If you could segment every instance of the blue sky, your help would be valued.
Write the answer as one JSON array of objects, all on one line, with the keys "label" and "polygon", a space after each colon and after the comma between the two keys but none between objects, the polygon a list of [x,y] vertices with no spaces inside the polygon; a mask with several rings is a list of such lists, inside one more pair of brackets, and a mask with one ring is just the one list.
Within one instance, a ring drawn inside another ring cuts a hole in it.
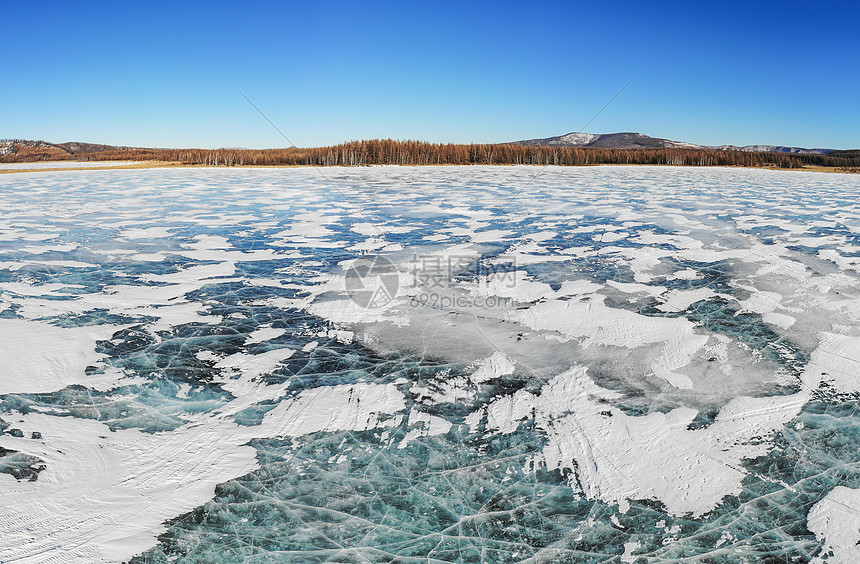
[{"label": "blue sky", "polygon": [[333,144],[353,139],[385,137],[443,142],[499,142],[577,132],[632,77],[636,80],[586,129],[590,132],[636,131],[655,136],[706,144],[783,144],[809,147],[860,148],[860,3],[722,2],[491,2],[457,3],[403,2],[250,2],[135,2],[13,2],[0,9],[0,32],[5,50],[0,60],[0,138],[24,138],[162,147],[278,147],[288,145],[225,81],[228,76],[298,146]]}]

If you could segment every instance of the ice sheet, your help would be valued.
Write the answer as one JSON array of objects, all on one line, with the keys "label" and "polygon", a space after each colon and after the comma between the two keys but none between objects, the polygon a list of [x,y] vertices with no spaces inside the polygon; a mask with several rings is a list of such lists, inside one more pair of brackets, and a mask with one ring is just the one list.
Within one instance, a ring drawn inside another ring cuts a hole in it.
[{"label": "ice sheet", "polygon": [[[851,197],[860,187],[857,177],[755,170],[631,167],[545,168],[536,183],[530,166],[326,169],[340,193],[311,169],[183,169],[17,174],[0,177],[0,431],[0,447],[46,465],[33,483],[0,472],[0,492],[12,507],[5,516],[2,561],[51,562],[58,546],[71,547],[58,562],[122,561],[165,562],[174,554],[202,561],[231,553],[264,560],[278,553],[298,560],[312,548],[321,560],[341,558],[340,545],[357,559],[434,558],[444,561],[594,560],[785,559],[806,561],[828,548],[850,555],[851,515],[827,510],[828,502],[860,487],[856,466],[860,303],[858,272],[860,210]],[[375,252],[397,270],[397,290],[369,308],[355,300],[352,260]],[[267,545],[240,540],[265,536]]]}]

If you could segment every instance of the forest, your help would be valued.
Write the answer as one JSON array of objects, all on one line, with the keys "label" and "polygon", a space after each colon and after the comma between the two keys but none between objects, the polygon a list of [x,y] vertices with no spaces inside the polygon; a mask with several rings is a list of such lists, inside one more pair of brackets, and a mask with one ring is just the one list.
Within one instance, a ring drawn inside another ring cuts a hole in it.
[{"label": "forest", "polygon": [[160,149],[126,148],[74,154],[57,151],[30,151],[25,154],[9,153],[0,157],[0,162],[19,162],[49,160],[123,160],[172,162],[190,165],[221,166],[270,166],[274,165],[311,166],[435,165],[557,165],[570,166],[612,164],[698,166],[733,166],[793,169],[815,167],[831,167],[855,173],[860,165],[860,151],[835,151],[829,154],[808,154],[727,150],[648,148],[626,149],[535,146],[511,144],[442,144],[408,140],[376,139],[349,142],[328,147],[269,149]]}]

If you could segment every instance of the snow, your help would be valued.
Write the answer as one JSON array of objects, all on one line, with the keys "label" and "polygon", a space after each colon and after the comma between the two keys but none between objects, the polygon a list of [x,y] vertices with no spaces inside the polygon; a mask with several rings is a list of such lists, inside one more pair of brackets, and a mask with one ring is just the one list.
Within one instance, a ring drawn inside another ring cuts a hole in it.
[{"label": "snow", "polygon": [[555,331],[569,338],[578,338],[583,346],[605,345],[633,349],[647,345],[662,344],[661,352],[654,359],[652,365],[660,375],[671,382],[680,380],[680,387],[690,387],[686,380],[669,375],[671,371],[687,365],[695,353],[701,349],[708,340],[708,336],[695,333],[693,324],[687,320],[643,316],[635,313],[605,306],[603,295],[591,295],[587,299],[549,300],[537,304],[527,309],[513,312],[511,318],[532,329]]},{"label": "snow", "polygon": [[[750,470],[749,460],[772,452],[774,436],[788,427],[799,437],[813,426],[800,421],[811,398],[828,406],[857,397],[860,360],[860,289],[853,233],[860,233],[860,209],[847,196],[860,187],[857,177],[761,171],[634,167],[547,168],[539,181],[500,215],[498,202],[510,199],[536,172],[529,167],[331,169],[336,181],[375,187],[360,200],[368,215],[362,218],[311,169],[54,172],[0,176],[0,366],[0,395],[28,394],[29,409],[4,408],[0,416],[31,439],[0,434],[0,446],[37,457],[47,465],[36,482],[20,482],[0,472],[0,495],[6,500],[0,561],[118,562],[155,545],[166,521],[211,501],[216,485],[255,470],[260,452],[248,443],[260,437],[298,447],[328,433],[361,433],[355,444],[402,461],[451,442],[455,445],[431,454],[440,469],[463,450],[503,439],[530,445],[523,457],[481,462],[510,465],[507,481],[533,496],[546,475],[565,478],[577,502],[592,502],[595,530],[622,524],[631,509],[639,499],[662,504],[661,519],[685,518],[685,525],[661,528],[681,545],[701,532],[706,514],[725,511],[715,523],[737,519],[726,499],[764,481],[788,490],[808,487],[801,474],[795,484]],[[856,491],[837,484],[808,514],[810,531],[835,554],[827,561],[855,561],[856,545]],[[400,288],[391,301],[366,309],[349,298],[345,276],[352,258],[379,252],[399,271]],[[606,552],[629,562],[643,556],[650,539],[618,535]],[[423,258],[457,266],[440,278],[414,285]],[[744,550],[744,533],[734,529],[713,535],[721,550]],[[104,423],[71,415],[88,394]],[[139,431],[150,418],[172,422],[149,434]],[[486,478],[485,500],[508,490]],[[821,465],[850,467],[832,451]],[[335,459],[358,460],[357,451],[343,450]],[[848,418],[828,413],[836,426]],[[129,405],[146,413],[122,414]]]},{"label": "snow", "polygon": [[628,416],[618,409],[597,401],[618,397],[616,393],[598,387],[582,367],[576,367],[554,379],[537,396],[524,391],[497,400],[487,407],[487,426],[503,433],[514,432],[517,422],[533,416],[549,438],[541,457],[547,469],[567,469],[575,472],[586,496],[609,503],[623,503],[628,500],[654,499],[663,503],[670,514],[700,517],[715,508],[725,496],[738,494],[747,475],[740,461],[765,453],[770,447],[759,440],[781,429],[800,409],[808,397],[804,394],[765,398],[738,397],[720,411],[714,424],[703,430],[687,430],[697,411],[687,408],[678,408],[666,413],[654,413],[644,416]]},{"label": "snow", "polygon": [[813,351],[811,359],[802,377],[805,384],[812,389],[817,388],[821,382],[828,382],[836,391],[848,394],[860,391],[860,337],[854,337],[822,332],[819,335],[819,346]]},{"label": "snow", "polygon": [[489,380],[512,374],[515,368],[514,363],[500,351],[496,351],[489,357],[483,360],[479,363],[477,368],[469,377],[474,383],[483,383]]},{"label": "snow", "polygon": [[123,327],[107,325],[88,327],[60,328],[43,322],[13,319],[0,319],[0,372],[0,394],[53,392],[74,384],[92,386],[97,378],[85,375],[85,368],[97,364],[106,355],[95,353],[95,346],[98,341],[109,339]]},{"label": "snow", "polygon": [[282,335],[286,332],[286,329],[269,327],[261,327],[261,328],[249,334],[248,338],[246,339],[245,344],[250,344],[259,343],[274,339]]},{"label": "snow", "polygon": [[140,163],[136,161],[51,161],[49,162],[11,163],[0,163],[0,170],[31,170],[61,168],[97,168],[104,167],[125,166]]},{"label": "snow", "polygon": [[832,551],[832,555],[824,558],[820,556],[815,559],[815,563],[842,564],[854,564],[860,560],[860,489],[853,489],[842,486],[837,486],[826,496],[812,507],[807,518],[808,527],[824,545],[821,554],[826,554]]},{"label": "snow", "polygon": [[[383,421],[382,417],[405,409],[404,397],[394,385],[366,385],[362,386],[334,386],[308,390],[292,400],[281,402],[258,427],[242,427],[222,415],[200,416],[175,431],[149,434],[133,430],[110,431],[106,425],[94,421],[32,413],[21,417],[20,426],[28,437],[33,429],[42,433],[44,440],[0,436],[0,447],[25,450],[47,462],[47,468],[35,483],[0,482],[0,494],[9,508],[0,518],[5,540],[0,548],[0,561],[48,562],[58,547],[63,547],[63,561],[96,562],[119,562],[127,559],[152,545],[167,519],[193,509],[213,496],[215,485],[256,469],[256,451],[245,444],[254,437],[293,436],[343,429],[357,431],[396,425],[398,418]],[[431,423],[430,432],[436,432],[436,426]]]}]

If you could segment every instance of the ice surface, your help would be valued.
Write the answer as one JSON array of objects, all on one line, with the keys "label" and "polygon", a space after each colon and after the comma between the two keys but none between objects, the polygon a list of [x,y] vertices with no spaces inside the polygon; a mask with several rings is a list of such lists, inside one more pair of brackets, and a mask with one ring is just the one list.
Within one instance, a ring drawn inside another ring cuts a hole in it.
[{"label": "ice surface", "polygon": [[53,392],[74,384],[86,384],[94,379],[86,375],[86,368],[97,363],[105,356],[95,352],[96,341],[109,339],[123,328],[115,325],[103,325],[84,327],[64,328],[41,322],[18,319],[0,319],[0,366],[4,367],[0,375],[0,394]]},{"label": "ice surface", "polygon": [[617,394],[598,388],[581,367],[554,378],[537,396],[522,391],[509,398],[501,398],[487,407],[487,428],[509,433],[514,430],[518,421],[533,416],[548,437],[548,443],[534,463],[543,463],[550,469],[568,468],[576,471],[579,484],[587,497],[625,506],[630,499],[655,499],[661,501],[672,515],[691,513],[696,518],[713,509],[725,496],[740,493],[745,473],[740,460],[765,454],[769,446],[761,441],[781,428],[798,413],[806,398],[804,394],[766,398],[738,397],[722,408],[713,424],[704,429],[687,429],[697,414],[690,408],[677,408],[669,412],[632,417],[600,402],[613,398]]},{"label": "ice surface", "polygon": [[825,544],[824,552],[829,556],[825,559],[820,557],[815,561],[836,564],[850,564],[860,561],[860,489],[853,489],[842,486],[837,486],[828,495],[814,505],[808,515],[808,527],[820,538],[824,540]]},{"label": "ice surface", "polygon": [[57,168],[93,168],[119,166],[125,165],[138,164],[138,161],[55,161],[51,162],[15,163],[4,163],[0,164],[0,170],[31,170]]},{"label": "ice surface", "polygon": [[[337,190],[311,169],[159,169],[2,175],[0,187],[0,493],[5,500],[0,561],[63,562],[443,561],[800,561],[854,559],[860,454],[860,262],[860,179],[853,176],[754,170],[632,167],[547,168],[536,178],[530,166],[326,169]],[[396,270],[397,291],[368,308],[351,298],[349,266],[355,258],[377,252]]]}]

